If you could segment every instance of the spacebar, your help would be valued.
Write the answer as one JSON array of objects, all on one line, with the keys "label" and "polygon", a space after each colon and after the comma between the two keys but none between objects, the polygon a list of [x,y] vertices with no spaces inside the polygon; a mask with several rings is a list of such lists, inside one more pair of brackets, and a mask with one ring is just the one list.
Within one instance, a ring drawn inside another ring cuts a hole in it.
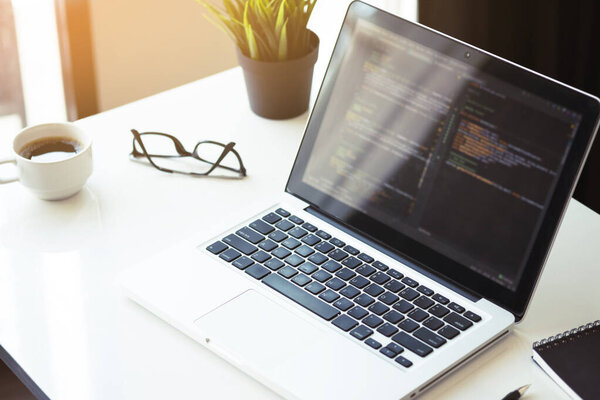
[{"label": "spacebar", "polygon": [[283,278],[275,274],[269,274],[261,281],[278,292],[321,317],[329,321],[339,314],[339,310],[316,298],[307,292],[291,283]]}]

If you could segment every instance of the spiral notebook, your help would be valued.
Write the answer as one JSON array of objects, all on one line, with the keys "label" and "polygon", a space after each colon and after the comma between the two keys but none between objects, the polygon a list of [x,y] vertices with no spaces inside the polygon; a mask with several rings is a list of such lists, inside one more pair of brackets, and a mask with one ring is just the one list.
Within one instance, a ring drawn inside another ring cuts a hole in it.
[{"label": "spiral notebook", "polygon": [[600,399],[600,385],[598,381],[600,377],[600,320],[593,322],[534,343],[533,348],[533,360],[566,392],[573,398],[587,400]]}]

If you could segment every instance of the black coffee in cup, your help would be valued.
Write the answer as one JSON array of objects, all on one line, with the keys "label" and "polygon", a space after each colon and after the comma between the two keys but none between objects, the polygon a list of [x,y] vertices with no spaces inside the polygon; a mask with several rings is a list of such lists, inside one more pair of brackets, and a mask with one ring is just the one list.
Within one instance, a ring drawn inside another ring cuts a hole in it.
[{"label": "black coffee in cup", "polygon": [[82,148],[82,146],[76,139],[67,137],[56,137],[45,137],[29,142],[22,147],[18,154],[22,157],[30,160],[42,162],[51,162],[60,161],[71,157],[78,153]]}]

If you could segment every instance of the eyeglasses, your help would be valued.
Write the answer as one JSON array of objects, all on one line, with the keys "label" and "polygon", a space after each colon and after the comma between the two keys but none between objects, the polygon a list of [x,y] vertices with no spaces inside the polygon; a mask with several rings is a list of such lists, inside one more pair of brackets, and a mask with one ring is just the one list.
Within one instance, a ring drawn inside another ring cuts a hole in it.
[{"label": "eyeglasses", "polygon": [[149,163],[157,169],[164,172],[185,174],[199,176],[207,176],[207,175],[231,178],[241,178],[246,176],[246,170],[239,154],[234,148],[235,142],[225,144],[209,140],[197,142],[192,152],[187,151],[177,138],[169,134],[157,132],[147,132],[141,133],[134,129],[131,131],[134,137],[130,159],[137,162]]}]

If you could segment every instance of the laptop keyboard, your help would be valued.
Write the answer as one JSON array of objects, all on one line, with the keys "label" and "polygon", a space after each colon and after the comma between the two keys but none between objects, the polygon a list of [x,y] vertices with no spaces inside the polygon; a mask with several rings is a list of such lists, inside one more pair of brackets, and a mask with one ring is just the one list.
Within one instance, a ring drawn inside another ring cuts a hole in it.
[{"label": "laptop keyboard", "polygon": [[[408,369],[413,364],[409,359],[415,356],[403,352],[406,348],[419,357],[425,357],[455,338],[481,320],[480,316],[379,261],[283,209],[279,208],[207,247],[207,250],[317,315],[371,348],[396,361],[400,365]],[[376,331],[388,340],[383,343],[371,337]]]}]

